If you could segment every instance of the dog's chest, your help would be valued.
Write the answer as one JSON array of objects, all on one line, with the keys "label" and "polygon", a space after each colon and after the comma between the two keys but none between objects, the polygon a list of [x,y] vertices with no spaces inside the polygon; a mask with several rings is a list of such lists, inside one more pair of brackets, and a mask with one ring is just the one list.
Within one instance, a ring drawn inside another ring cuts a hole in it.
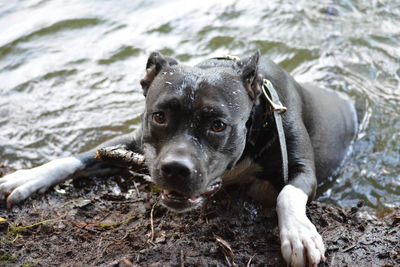
[{"label": "dog's chest", "polygon": [[260,172],[261,172],[262,168],[261,166],[253,162],[253,160],[249,158],[244,158],[246,159],[241,160],[234,168],[225,172],[222,177],[224,185],[241,184],[245,184],[253,182],[256,178],[256,174]]},{"label": "dog's chest", "polygon": [[247,194],[254,199],[259,202],[266,206],[271,206],[275,205],[278,192],[274,186],[267,180],[262,179],[258,179],[257,175],[261,175],[260,174],[264,168],[260,165],[254,162],[250,158],[246,158],[241,161],[232,169],[225,172],[222,178],[224,185],[242,184],[247,186]]}]

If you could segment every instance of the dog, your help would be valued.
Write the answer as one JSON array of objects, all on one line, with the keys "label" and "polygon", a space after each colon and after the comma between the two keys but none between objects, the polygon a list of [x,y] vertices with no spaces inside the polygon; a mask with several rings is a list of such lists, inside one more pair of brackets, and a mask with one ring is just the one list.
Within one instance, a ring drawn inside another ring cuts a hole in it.
[{"label": "dog", "polygon": [[[112,140],[99,147],[122,145],[135,152],[144,154],[148,170],[153,182],[162,189],[160,194],[162,204],[173,211],[184,212],[198,207],[224,185],[241,184],[247,188],[250,195],[266,205],[276,205],[280,235],[282,255],[288,265],[301,266],[308,264],[314,266],[325,259],[325,249],[323,241],[316,228],[306,216],[306,204],[314,198],[318,182],[331,176],[345,157],[357,133],[357,120],[354,104],[347,98],[327,89],[313,89],[300,85],[285,71],[258,52],[241,58],[229,57],[208,59],[193,67],[180,64],[173,58],[154,51],[148,58],[145,77],[140,81],[145,98],[145,109],[141,117],[141,125],[135,132]],[[94,159],[96,149],[78,155],[54,160],[35,168],[17,171],[0,179],[0,194],[9,207],[24,200],[35,192],[44,192],[50,187],[79,174],[111,167]],[[265,91],[266,84],[273,88],[272,94]],[[278,96],[274,101],[269,98],[270,94]]]}]

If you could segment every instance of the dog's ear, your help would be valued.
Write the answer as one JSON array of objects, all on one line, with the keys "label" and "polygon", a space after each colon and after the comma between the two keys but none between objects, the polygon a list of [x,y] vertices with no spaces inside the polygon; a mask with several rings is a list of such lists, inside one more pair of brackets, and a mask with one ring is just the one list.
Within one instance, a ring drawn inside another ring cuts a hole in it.
[{"label": "dog's ear", "polygon": [[152,52],[149,57],[146,66],[146,74],[144,78],[140,81],[140,83],[143,89],[143,93],[145,97],[147,94],[148,89],[156,76],[160,71],[162,69],[169,66],[176,65],[179,63],[174,59],[170,57],[162,55],[160,52]]},{"label": "dog's ear", "polygon": [[261,87],[262,81],[261,77],[258,73],[258,68],[260,53],[258,50],[256,52],[249,56],[245,58],[238,61],[238,65],[241,71],[240,75],[241,75],[244,85],[251,99],[256,103],[258,103],[261,92]]}]

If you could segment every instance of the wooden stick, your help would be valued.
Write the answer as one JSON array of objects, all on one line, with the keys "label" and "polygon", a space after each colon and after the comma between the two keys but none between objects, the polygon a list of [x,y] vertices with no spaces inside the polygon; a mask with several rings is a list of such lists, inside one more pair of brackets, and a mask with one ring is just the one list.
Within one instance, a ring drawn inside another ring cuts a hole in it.
[{"label": "wooden stick", "polygon": [[95,159],[97,160],[110,162],[114,164],[135,169],[141,168],[145,160],[144,156],[138,153],[133,152],[123,145],[117,145],[119,146],[107,147],[101,148],[96,151]]}]

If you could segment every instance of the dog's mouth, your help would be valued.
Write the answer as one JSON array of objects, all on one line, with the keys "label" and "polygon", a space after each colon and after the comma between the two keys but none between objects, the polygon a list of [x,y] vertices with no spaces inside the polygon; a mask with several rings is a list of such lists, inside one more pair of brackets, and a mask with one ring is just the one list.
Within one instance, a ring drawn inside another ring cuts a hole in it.
[{"label": "dog's mouth", "polygon": [[210,184],[207,188],[205,192],[199,195],[195,196],[187,196],[177,192],[169,190],[162,190],[161,197],[162,204],[166,207],[172,210],[179,212],[183,212],[200,207],[203,203],[205,199],[211,196],[217,192],[222,186],[222,182],[219,178]]}]

